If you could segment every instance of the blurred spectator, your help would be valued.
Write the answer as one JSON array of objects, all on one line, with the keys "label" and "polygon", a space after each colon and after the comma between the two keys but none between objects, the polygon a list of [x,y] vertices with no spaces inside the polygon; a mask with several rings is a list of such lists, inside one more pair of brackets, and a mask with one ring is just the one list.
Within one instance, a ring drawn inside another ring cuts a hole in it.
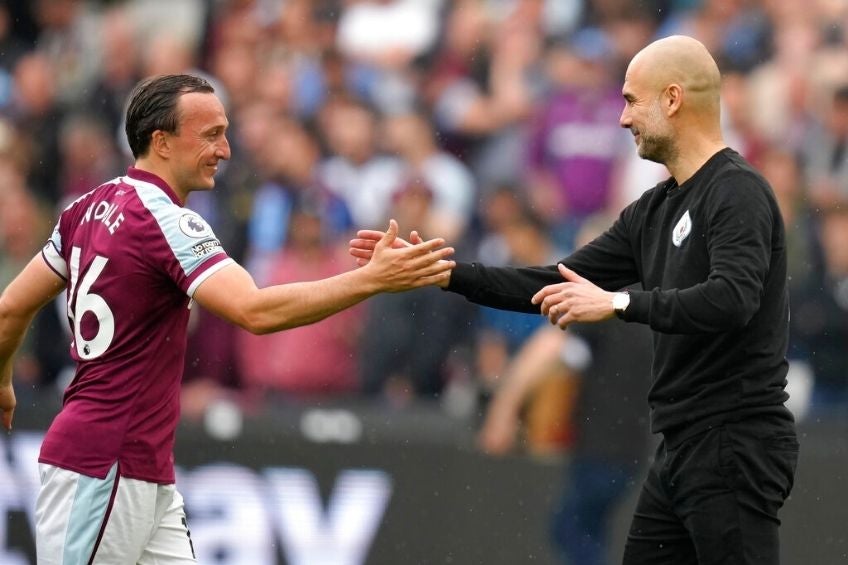
[{"label": "blurred spectator", "polygon": [[21,269],[29,262],[42,245],[47,236],[49,228],[36,201],[26,187],[23,172],[19,170],[15,162],[4,156],[0,158],[0,266],[0,287],[4,288]]},{"label": "blurred spectator", "polygon": [[[574,324],[564,332],[555,327],[543,326],[530,337],[507,368],[488,410],[480,435],[481,448],[492,454],[503,454],[514,447],[523,413],[525,423],[535,404],[540,402],[540,386],[554,372],[559,380],[576,379],[576,399],[561,405],[574,436],[566,471],[562,497],[554,509],[551,524],[551,537],[562,562],[571,565],[601,565],[610,562],[607,539],[612,515],[625,496],[631,491],[648,454],[649,440],[648,408],[644,401],[650,383],[651,333],[647,327],[612,320],[598,324]],[[597,217],[588,220],[580,234],[579,244],[585,243],[609,224],[607,218]]]},{"label": "blurred spectator", "polygon": [[511,16],[497,22],[487,10],[484,3],[473,0],[458,0],[450,5],[444,29],[444,36],[424,78],[423,95],[433,114],[435,128],[445,148],[471,165],[483,186],[515,181],[520,167],[523,138],[521,124],[531,113],[533,99],[538,86],[537,68],[540,49],[539,22],[531,20],[523,10],[515,10]]},{"label": "blurred spectator", "polygon": [[119,5],[106,11],[102,16],[100,38],[102,53],[101,63],[91,91],[87,106],[105,121],[113,138],[119,140],[120,145],[126,143],[122,130],[124,115],[124,105],[133,87],[140,78],[140,50],[138,32],[129,12],[125,5]]},{"label": "blurred spectator", "polygon": [[229,104],[233,112],[237,112],[254,101],[260,74],[259,63],[253,46],[234,44],[215,50],[210,62],[211,70],[227,91]]},{"label": "blurred spectator", "polygon": [[583,220],[591,214],[605,211],[615,203],[612,193],[615,170],[627,144],[627,136],[617,123],[622,107],[620,87],[612,81],[610,70],[614,55],[609,40],[601,30],[587,29],[576,34],[566,46],[557,45],[546,54],[551,88],[532,120],[528,152],[528,191],[535,210],[553,227],[557,243],[567,251],[573,248],[575,235]]},{"label": "blurred spectator", "polygon": [[64,113],[56,98],[57,90],[53,70],[49,60],[43,55],[33,52],[19,59],[14,71],[14,99],[7,111],[18,132],[18,142],[26,148],[28,161],[26,183],[41,201],[47,204],[55,204],[59,199],[58,167],[59,157],[57,124],[61,122]]},{"label": "blurred spectator", "polygon": [[660,36],[678,34],[690,35],[697,38],[728,67],[742,71],[748,71],[766,58],[769,50],[770,30],[768,26],[768,20],[763,17],[762,8],[755,3],[738,0],[704,0],[694,4],[690,9],[682,10],[668,18],[658,32]]},{"label": "blurred spectator", "polygon": [[322,131],[331,154],[322,162],[320,170],[321,183],[345,202],[352,216],[355,227],[374,229],[382,226],[387,217],[393,193],[402,183],[403,165],[399,158],[379,153],[376,140],[377,128],[377,118],[369,107],[350,98],[338,98],[329,102],[323,111]]},{"label": "blurred spectator", "polygon": [[435,42],[438,32],[437,14],[442,0],[354,0],[346,3],[342,11],[338,26],[337,37],[338,46],[342,54],[354,61],[386,69],[395,69],[407,67],[417,57],[425,53]]},{"label": "blurred spectator", "polygon": [[760,170],[774,191],[786,229],[788,272],[788,282],[790,289],[790,296],[794,295],[794,290],[803,287],[820,270],[822,258],[817,241],[815,224],[816,220],[810,212],[810,205],[806,198],[806,189],[799,157],[792,152],[780,146],[771,145],[765,148],[759,159]]},{"label": "blurred spectator", "polygon": [[[763,175],[774,190],[784,223],[786,233],[788,286],[793,318],[798,315],[796,301],[802,301],[812,285],[819,285],[822,260],[816,232],[815,219],[812,215],[805,197],[805,187],[798,156],[779,146],[768,146],[761,155],[759,165]],[[799,334],[800,325],[791,320],[787,357],[790,361],[787,379],[787,392],[791,395],[787,404],[797,421],[801,421],[809,411],[814,375],[809,359],[814,353],[808,349],[808,341],[804,335]]]},{"label": "blurred spectator", "polygon": [[848,403],[848,357],[845,353],[845,345],[848,341],[848,242],[848,206],[843,204],[820,210],[818,217],[818,231],[824,263],[822,269],[815,272],[793,298],[793,311],[790,319],[795,335],[804,343],[814,378],[812,409],[824,413],[836,409],[843,409]]},{"label": "blurred spectator", "polygon": [[[811,71],[814,67],[815,51],[821,45],[817,26],[806,17],[779,23],[773,32],[774,55],[755,67],[748,76],[749,87],[752,98],[751,109],[751,118],[756,127],[768,141],[786,144],[792,148],[800,148],[804,134],[810,119],[810,92],[812,88]],[[770,6],[777,6],[780,2],[770,2]]]},{"label": "blurred spectator", "polygon": [[[399,202],[412,202],[413,193],[429,192],[427,204],[420,209],[420,215],[411,215],[408,222],[400,225],[415,225],[425,237],[443,237],[449,241],[459,241],[464,234],[473,215],[476,192],[475,180],[467,166],[454,156],[442,150],[438,145],[430,123],[422,113],[408,112],[386,117],[384,124],[384,135],[387,148],[400,157],[404,168],[400,186],[396,187],[394,196],[396,208]],[[401,193],[406,190],[410,191],[409,198],[405,198]]]},{"label": "blurred spectator", "polygon": [[0,4],[0,111],[11,102],[13,85],[12,72],[17,63],[18,59],[26,53],[26,44],[13,33],[12,18],[7,2],[3,0]]},{"label": "blurred spectator", "polygon": [[600,21],[596,23],[597,28],[603,30],[613,47],[615,58],[612,74],[613,79],[623,79],[627,64],[637,52],[657,36],[658,15],[662,12],[655,10],[649,10],[650,3],[630,3],[630,9],[622,12],[615,17]]},{"label": "blurred spectator", "polygon": [[[505,189],[491,195],[485,207],[487,214],[484,220],[490,232],[481,245],[481,260],[504,265],[542,265],[556,261],[565,254],[554,245],[544,223],[520,202],[510,190]],[[527,338],[548,321],[538,314],[529,314],[485,308],[480,310],[476,330],[476,361],[477,377],[486,392],[496,389],[509,360],[522,346]]]},{"label": "blurred spectator", "polygon": [[747,80],[744,74],[730,70],[722,73],[722,81],[721,97],[722,109],[722,127],[729,146],[733,147],[750,162],[756,166],[760,165],[762,152],[766,149],[767,141],[756,127],[752,119],[751,97]]},{"label": "blurred spectator", "polygon": [[60,171],[60,188],[63,202],[68,203],[89,191],[120,168],[117,163],[116,150],[112,143],[113,137],[102,120],[90,114],[72,114],[65,117],[59,127]]},{"label": "blurred spectator", "polygon": [[454,379],[454,371],[461,370],[463,361],[454,358],[468,347],[474,311],[467,301],[448,299],[440,289],[425,289],[398,294],[388,294],[368,300],[365,326],[362,333],[360,356],[360,374],[364,394],[383,398],[393,407],[403,407],[414,401],[439,398],[447,383]]},{"label": "blurred spectator", "polygon": [[[144,41],[148,42],[157,35],[169,36],[180,41],[184,45],[191,46],[193,50],[200,46],[207,14],[211,6],[218,3],[205,0],[122,0],[137,25],[137,29]],[[222,0],[223,3],[230,3],[245,4],[240,0]],[[254,0],[249,0],[247,4],[255,4]]]},{"label": "blurred spectator", "polygon": [[46,57],[50,64],[51,73],[56,83],[56,96],[67,105],[81,103],[89,93],[89,89],[95,78],[101,61],[102,50],[98,44],[99,34],[99,25],[98,17],[90,4],[81,0],[35,0],[29,4],[40,30],[36,45],[38,52]]},{"label": "blurred spectator", "polygon": [[173,35],[165,30],[154,34],[145,41],[145,48],[141,59],[142,71],[142,76],[148,76],[172,74],[176,74],[197,70],[197,58],[194,45],[187,38]]},{"label": "blurred spectator", "polygon": [[[33,257],[41,247],[49,234],[50,226],[48,217],[26,187],[23,174],[13,162],[4,157],[0,157],[0,289],[4,288]],[[56,340],[57,335],[63,337],[58,309],[45,308],[36,317],[15,361],[14,369],[20,397],[38,387],[45,388],[57,380],[62,370],[71,363],[66,340]]]},{"label": "blurred spectator", "polygon": [[[351,393],[360,389],[357,379],[358,339],[362,326],[363,304],[338,314],[331,320],[266,336],[258,336],[239,331],[236,347],[238,361],[245,387],[264,394],[276,392],[286,396],[335,395]],[[301,193],[294,199],[289,221],[289,233],[283,249],[268,260],[267,279],[258,282],[263,286],[305,280],[315,280],[328,277],[350,269],[352,262],[345,247],[340,246],[325,225],[322,202],[309,193]]]},{"label": "blurred spectator", "polygon": [[804,151],[804,168],[811,207],[826,209],[840,205],[848,205],[848,84],[844,84],[835,91],[821,121],[813,124],[809,129],[803,145]]},{"label": "blurred spectator", "polygon": [[187,346],[181,391],[181,412],[186,418],[197,420],[204,416],[208,408],[216,401],[241,395],[243,384],[236,352],[236,341],[240,330],[231,324],[195,305],[192,309],[187,330]]},{"label": "blurred spectator", "polygon": [[292,207],[300,194],[311,192],[322,208],[325,230],[334,237],[346,235],[351,226],[350,214],[343,201],[319,185],[318,166],[321,155],[317,140],[303,125],[294,120],[278,116],[268,134],[268,144],[259,149],[259,157],[265,168],[264,177],[255,195],[248,231],[249,269],[255,277],[264,280],[269,257],[283,248],[287,237],[291,232],[289,225]]},{"label": "blurred spectator", "polygon": [[438,10],[443,0],[355,0],[345,3],[338,23],[337,38],[337,47],[340,53],[349,60],[354,77],[356,91],[382,111],[395,111],[409,107],[416,97],[417,84],[415,63],[416,59],[425,55],[434,43],[438,35]]}]

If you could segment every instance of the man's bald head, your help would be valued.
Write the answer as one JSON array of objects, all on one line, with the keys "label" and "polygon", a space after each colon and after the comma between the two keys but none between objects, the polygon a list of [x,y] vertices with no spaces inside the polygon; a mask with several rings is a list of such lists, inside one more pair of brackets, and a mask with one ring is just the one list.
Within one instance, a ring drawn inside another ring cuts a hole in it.
[{"label": "man's bald head", "polygon": [[641,157],[662,163],[673,169],[676,163],[699,161],[702,153],[708,153],[723,145],[720,123],[720,98],[721,78],[717,64],[703,44],[693,38],[684,36],[671,36],[652,43],[636,54],[628,66],[622,91],[626,102],[620,121],[621,126],[630,129],[636,139],[638,152]]},{"label": "man's bald head", "polygon": [[686,100],[685,104],[694,110],[718,113],[721,78],[717,64],[705,46],[692,37],[678,35],[664,38],[651,43],[635,56],[628,67],[627,75],[636,74],[647,86],[655,88],[659,93],[673,83],[682,86]]}]

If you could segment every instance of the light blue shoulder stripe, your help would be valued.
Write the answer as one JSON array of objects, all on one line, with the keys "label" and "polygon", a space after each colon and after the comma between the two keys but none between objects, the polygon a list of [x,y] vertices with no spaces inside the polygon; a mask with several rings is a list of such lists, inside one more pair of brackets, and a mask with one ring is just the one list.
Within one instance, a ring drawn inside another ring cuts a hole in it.
[{"label": "light blue shoulder stripe", "polygon": [[111,468],[105,479],[101,479],[80,475],[78,480],[76,492],[69,517],[63,559],[63,564],[86,564],[90,562],[114,488],[118,466],[117,461]]},{"label": "light blue shoulder stripe", "polygon": [[[199,214],[176,204],[158,187],[150,183],[124,176],[123,182],[134,186],[141,201],[154,217],[163,233],[169,246],[180,264],[187,277],[196,269],[211,255],[223,252],[211,228]],[[210,247],[202,249],[203,242],[216,242]]]}]

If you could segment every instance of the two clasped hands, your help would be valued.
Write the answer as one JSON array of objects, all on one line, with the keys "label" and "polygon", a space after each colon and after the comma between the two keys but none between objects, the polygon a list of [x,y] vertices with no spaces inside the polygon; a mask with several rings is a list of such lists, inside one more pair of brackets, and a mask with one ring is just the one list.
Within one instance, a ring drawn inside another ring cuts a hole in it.
[{"label": "two clasped hands", "polygon": [[[531,303],[540,306],[540,312],[549,319],[550,323],[564,329],[572,322],[597,322],[611,318],[616,314],[612,304],[613,293],[602,289],[559,262],[556,266],[565,282],[543,286],[531,299]],[[375,230],[359,230],[356,237],[350,241],[349,253],[355,258],[358,266],[362,267],[369,263],[379,242],[388,234]],[[444,240],[440,238],[424,241],[418,232],[413,230],[408,241],[399,237],[394,237],[391,246],[395,248],[425,246],[431,247],[444,245]],[[442,288],[448,288],[450,281],[450,270],[446,274],[432,283]],[[390,223],[390,231],[397,230],[396,223],[393,219]],[[441,262],[449,263],[449,269],[455,266],[454,262],[441,258]]]}]

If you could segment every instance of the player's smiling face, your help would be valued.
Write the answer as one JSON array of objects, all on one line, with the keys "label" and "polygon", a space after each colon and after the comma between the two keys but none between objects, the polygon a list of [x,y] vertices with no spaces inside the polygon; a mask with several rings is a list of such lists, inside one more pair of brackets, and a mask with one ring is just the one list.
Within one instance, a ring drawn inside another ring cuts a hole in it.
[{"label": "player's smiling face", "polygon": [[223,106],[216,95],[209,93],[188,93],[181,96],[178,102],[179,124],[176,132],[169,135],[172,147],[170,168],[176,185],[172,188],[179,193],[186,194],[193,190],[206,190],[214,188],[214,176],[218,169],[219,162],[230,158],[231,152],[226,136],[228,123]]}]

